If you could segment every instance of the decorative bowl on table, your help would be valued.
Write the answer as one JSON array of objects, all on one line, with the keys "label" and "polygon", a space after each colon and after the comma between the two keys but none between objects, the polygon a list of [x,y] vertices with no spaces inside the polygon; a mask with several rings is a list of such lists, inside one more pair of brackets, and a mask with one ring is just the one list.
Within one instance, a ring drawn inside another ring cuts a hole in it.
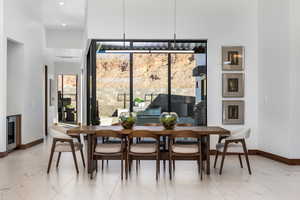
[{"label": "decorative bowl on table", "polygon": [[161,114],[160,119],[161,124],[163,125],[165,129],[170,130],[174,129],[176,124],[177,124],[178,119],[178,115],[174,112],[165,112]]},{"label": "decorative bowl on table", "polygon": [[136,121],[136,117],[135,113],[126,112],[122,112],[119,117],[119,121],[123,128],[126,129],[132,129],[132,128],[134,125]]}]

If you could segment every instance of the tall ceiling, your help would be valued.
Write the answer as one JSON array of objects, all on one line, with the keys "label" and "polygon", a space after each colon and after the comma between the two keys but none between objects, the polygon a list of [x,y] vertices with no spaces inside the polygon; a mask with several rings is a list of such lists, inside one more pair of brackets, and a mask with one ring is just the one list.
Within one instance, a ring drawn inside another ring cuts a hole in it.
[{"label": "tall ceiling", "polygon": [[43,1],[42,6],[42,15],[43,22],[46,28],[53,29],[84,29],[85,16],[86,0],[41,0]]}]

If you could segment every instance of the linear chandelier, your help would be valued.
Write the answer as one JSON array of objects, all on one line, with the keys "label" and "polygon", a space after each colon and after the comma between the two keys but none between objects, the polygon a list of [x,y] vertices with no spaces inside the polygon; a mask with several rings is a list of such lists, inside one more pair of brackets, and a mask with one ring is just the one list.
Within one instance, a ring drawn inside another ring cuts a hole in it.
[{"label": "linear chandelier", "polygon": [[99,53],[194,53],[194,50],[140,50],[136,49],[138,50],[130,49],[126,49],[122,50],[109,50],[99,51]]}]

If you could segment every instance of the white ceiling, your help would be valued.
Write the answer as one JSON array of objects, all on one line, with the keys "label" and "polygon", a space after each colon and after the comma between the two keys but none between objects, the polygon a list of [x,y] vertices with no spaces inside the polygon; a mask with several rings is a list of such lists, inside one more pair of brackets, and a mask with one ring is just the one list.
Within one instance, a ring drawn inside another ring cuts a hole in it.
[{"label": "white ceiling", "polygon": [[[55,29],[84,29],[85,18],[85,14],[86,0],[41,0],[43,1],[42,6],[43,15],[42,19],[44,24],[46,28]],[[60,5],[60,2],[64,2],[64,5]],[[63,26],[64,23],[67,26]]]}]

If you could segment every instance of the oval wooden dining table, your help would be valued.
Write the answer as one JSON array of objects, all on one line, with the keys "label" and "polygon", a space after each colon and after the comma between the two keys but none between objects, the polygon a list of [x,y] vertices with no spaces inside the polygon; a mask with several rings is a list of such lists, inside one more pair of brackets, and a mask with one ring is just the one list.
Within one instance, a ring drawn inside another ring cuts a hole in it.
[{"label": "oval wooden dining table", "polygon": [[118,132],[126,137],[133,132],[139,130],[148,130],[160,136],[169,136],[177,131],[188,130],[200,135],[204,142],[203,142],[205,146],[204,151],[205,156],[206,160],[206,171],[207,175],[210,175],[210,135],[217,135],[226,136],[230,135],[230,131],[225,129],[221,127],[213,126],[199,126],[181,127],[177,126],[172,130],[167,130],[162,126],[134,126],[133,129],[123,129],[122,126],[87,126],[83,125],[76,127],[71,127],[67,125],[57,125],[52,125],[52,129],[71,135],[75,135],[86,134],[87,136],[87,164],[88,172],[91,173],[94,169],[96,165],[95,162],[91,159],[92,155],[92,140],[93,136],[96,132],[101,135],[101,131],[105,132],[107,130],[113,130]]}]

